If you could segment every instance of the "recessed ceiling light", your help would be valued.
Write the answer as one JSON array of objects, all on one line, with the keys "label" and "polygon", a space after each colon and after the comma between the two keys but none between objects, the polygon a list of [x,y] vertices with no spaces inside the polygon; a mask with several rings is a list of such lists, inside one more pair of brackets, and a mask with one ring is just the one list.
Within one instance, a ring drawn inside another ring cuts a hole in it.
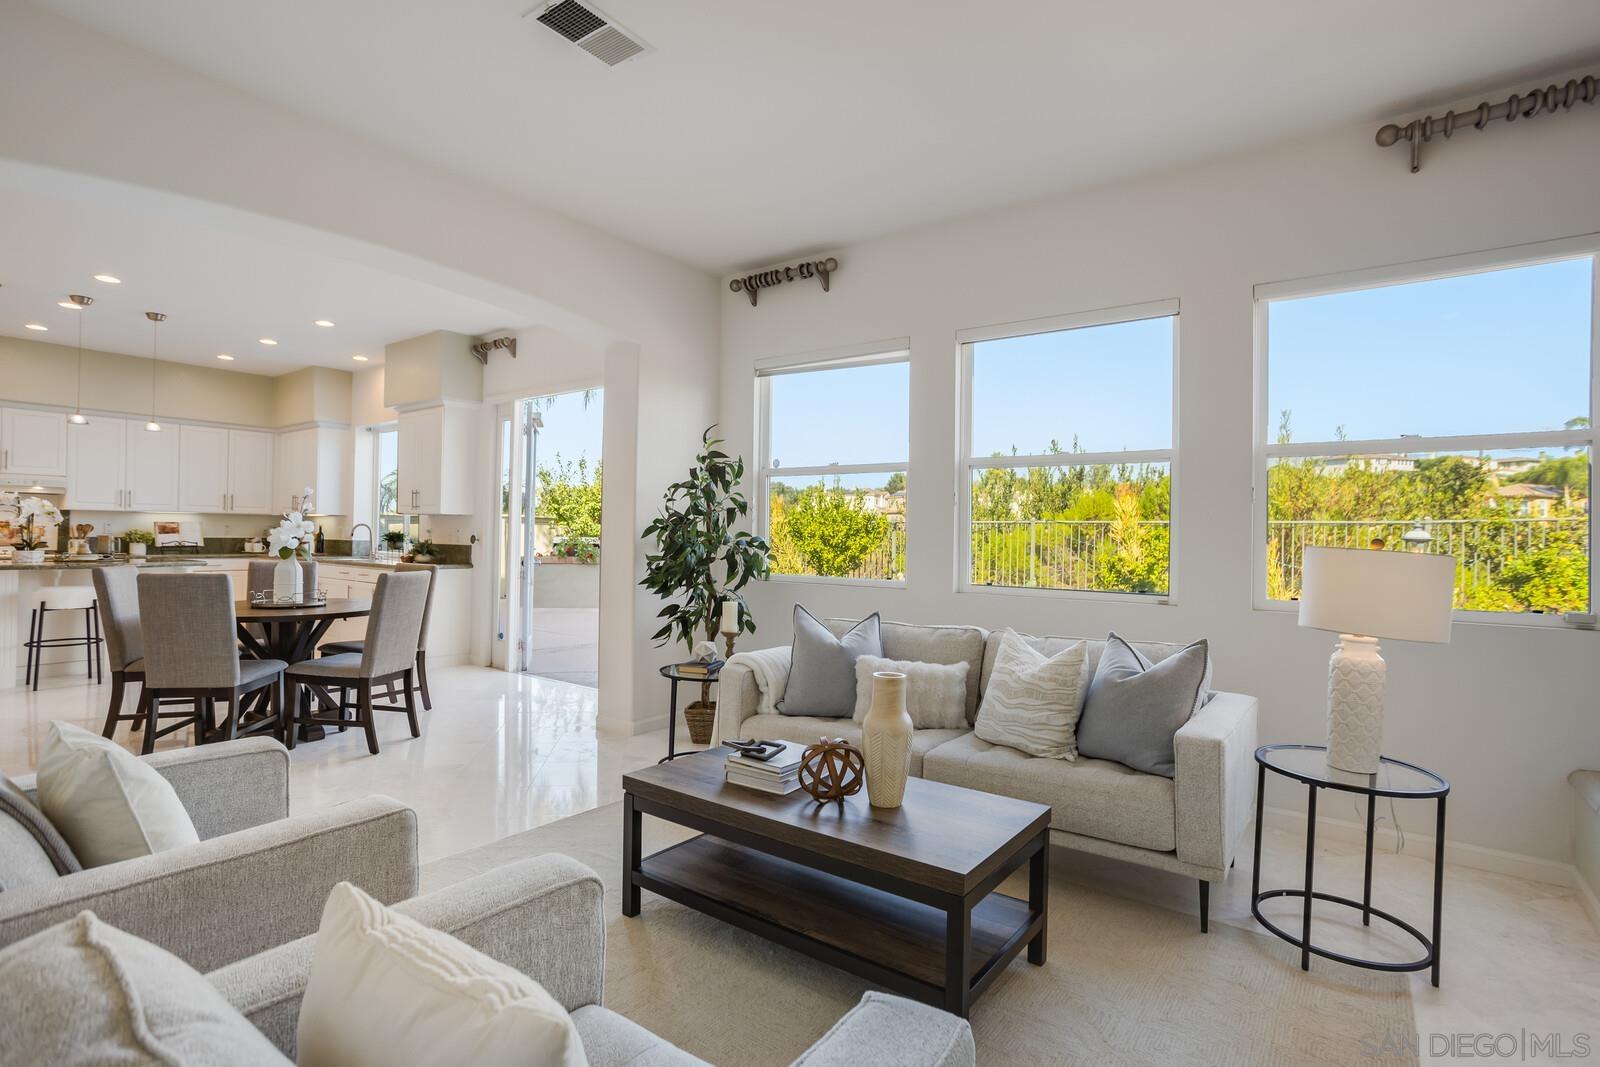
[{"label": "recessed ceiling light", "polygon": [[275,346],[279,343],[275,339],[268,337],[263,337],[258,339],[260,344],[268,346]]},{"label": "recessed ceiling light", "polygon": [[324,328],[331,328],[336,325],[333,321],[325,319],[319,319],[313,321],[313,325]]},{"label": "recessed ceiling light", "polygon": [[82,310],[89,306],[90,301],[85,297],[75,295],[58,302],[58,306],[70,310]]},{"label": "recessed ceiling light", "polygon": [[235,357],[230,354],[220,353],[215,357],[219,360],[226,361],[233,361]]},{"label": "recessed ceiling light", "polygon": [[121,279],[113,275],[101,273],[93,276],[95,280],[109,284],[121,284]]},{"label": "recessed ceiling light", "polygon": [[25,324],[25,329],[41,332],[48,332],[48,327],[42,324],[29,322]]},{"label": "recessed ceiling light", "polygon": [[361,362],[366,362],[369,360],[369,356],[357,354],[352,357],[354,361]]}]

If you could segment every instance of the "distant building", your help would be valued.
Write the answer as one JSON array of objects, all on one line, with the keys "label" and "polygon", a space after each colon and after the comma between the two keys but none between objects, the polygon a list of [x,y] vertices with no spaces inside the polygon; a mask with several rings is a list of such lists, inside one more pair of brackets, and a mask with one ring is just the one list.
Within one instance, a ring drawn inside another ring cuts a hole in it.
[{"label": "distant building", "polygon": [[1400,472],[1414,472],[1417,468],[1417,460],[1413,457],[1402,454],[1374,454],[1333,458],[1322,461],[1324,469],[1327,473],[1339,474],[1353,466],[1377,473]]},{"label": "distant building", "polygon": [[1495,491],[1496,498],[1520,516],[1533,517],[1549,517],[1556,507],[1567,500],[1567,493],[1562,487],[1528,483],[1513,483],[1499,486]]}]

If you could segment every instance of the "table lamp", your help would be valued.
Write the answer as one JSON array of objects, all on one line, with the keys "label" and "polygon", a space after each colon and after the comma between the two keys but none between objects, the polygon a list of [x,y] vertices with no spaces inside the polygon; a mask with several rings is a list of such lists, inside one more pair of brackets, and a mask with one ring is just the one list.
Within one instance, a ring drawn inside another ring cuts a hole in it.
[{"label": "table lamp", "polygon": [[1447,644],[1450,638],[1455,562],[1452,556],[1417,552],[1309,547],[1304,550],[1298,625],[1335,632],[1341,636],[1329,664],[1327,763],[1334,768],[1361,773],[1375,773],[1379,768],[1384,708],[1385,663],[1378,650],[1378,638]]}]

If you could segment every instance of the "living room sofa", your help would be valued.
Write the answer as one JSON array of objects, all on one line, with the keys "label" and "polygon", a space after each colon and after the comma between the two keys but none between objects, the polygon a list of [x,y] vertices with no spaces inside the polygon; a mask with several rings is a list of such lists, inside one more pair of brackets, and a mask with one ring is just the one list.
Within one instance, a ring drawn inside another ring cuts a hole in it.
[{"label": "living room sofa", "polygon": [[[1174,778],[1144,773],[1110,761],[1081,757],[1073,761],[1037,757],[980,740],[971,730],[919,730],[914,734],[910,773],[928,779],[1011,796],[1052,807],[1051,840],[1068,847],[1195,878],[1199,881],[1201,929],[1208,929],[1209,883],[1225,879],[1252,813],[1258,705],[1255,697],[1219,691],[1176,733]],[[809,744],[824,736],[860,743],[861,727],[851,720],[760,713],[762,697],[755,671],[734,659],[721,672],[716,739],[781,739]],[[969,727],[976,719],[1000,643],[1000,632],[969,626],[882,622],[883,654],[889,659],[968,665],[967,718]],[[1033,647],[1051,656],[1080,638],[1024,636]],[[1169,643],[1133,642],[1152,661],[1159,662],[1184,646]],[[1092,679],[1106,642],[1088,638],[1084,682]],[[836,636],[847,632],[858,620],[829,619],[824,622]]]},{"label": "living room sofa", "polygon": [[[538,981],[572,1016],[591,1067],[707,1067],[703,1062],[603,1004],[605,928],[601,880],[590,868],[564,855],[546,854],[500,867],[401,903],[394,909],[429,927],[443,931]],[[794,1063],[794,1067],[972,1067],[976,1055],[968,1022],[932,1007],[882,993],[870,992]],[[316,945],[312,934],[207,974],[207,979],[287,1056],[295,1057],[296,1024]],[[724,1025],[741,1025],[737,1019],[724,1019]]]},{"label": "living room sofa", "polygon": [[[140,756],[171,784],[198,831],[199,843],[58,876],[38,859],[39,845],[14,821],[0,817],[0,870],[11,876],[0,898],[0,947],[88,910],[111,925],[160,946],[204,972],[317,930],[329,890],[347,880],[387,905],[414,896],[418,883],[415,812],[392,798],[372,796],[291,818],[288,798],[289,758],[284,746],[269,738],[252,738]],[[32,799],[34,775],[14,777],[16,786]]]}]

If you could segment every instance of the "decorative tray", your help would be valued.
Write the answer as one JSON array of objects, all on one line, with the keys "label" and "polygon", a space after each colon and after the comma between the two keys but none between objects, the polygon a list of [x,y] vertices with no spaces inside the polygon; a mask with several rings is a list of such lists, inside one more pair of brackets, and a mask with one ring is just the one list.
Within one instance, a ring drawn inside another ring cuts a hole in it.
[{"label": "decorative tray", "polygon": [[326,597],[321,597],[309,599],[276,599],[269,597],[251,600],[251,607],[270,610],[302,608],[326,606],[328,602]]}]

